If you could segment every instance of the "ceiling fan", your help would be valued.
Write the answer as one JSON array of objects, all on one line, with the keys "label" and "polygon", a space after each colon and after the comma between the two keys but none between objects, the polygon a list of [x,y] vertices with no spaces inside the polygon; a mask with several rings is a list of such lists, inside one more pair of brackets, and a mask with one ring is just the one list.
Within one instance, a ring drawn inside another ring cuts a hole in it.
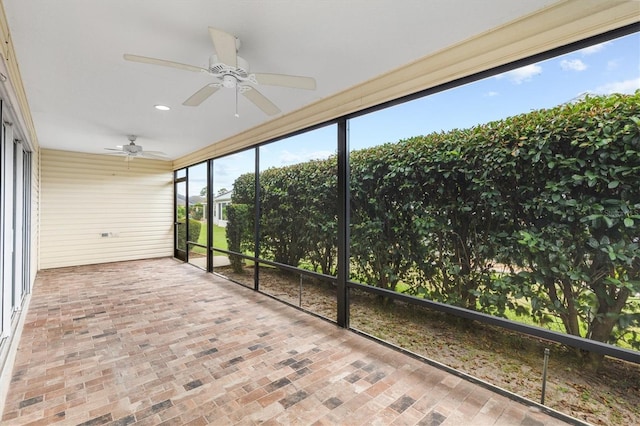
[{"label": "ceiling fan", "polygon": [[128,140],[131,142],[127,145],[119,146],[116,148],[105,148],[105,150],[112,151],[108,154],[115,155],[121,155],[125,156],[125,161],[131,161],[137,157],[166,160],[167,158],[166,154],[162,152],[158,151],[143,151],[143,147],[135,144],[135,140],[137,139],[137,135],[128,135]]},{"label": "ceiling fan", "polygon": [[259,73],[249,73],[249,62],[237,55],[240,44],[240,40],[236,37],[221,30],[209,27],[209,32],[216,53],[209,58],[209,69],[160,59],[128,54],[124,54],[124,60],[170,67],[195,72],[201,72],[209,74],[215,77],[217,81],[207,84],[182,103],[186,106],[198,106],[221,88],[236,89],[236,117],[238,117],[237,104],[237,95],[241,94],[268,115],[280,114],[281,110],[253,86],[260,85],[269,85],[311,90],[315,90],[316,86],[315,78],[309,77],[279,74]]}]

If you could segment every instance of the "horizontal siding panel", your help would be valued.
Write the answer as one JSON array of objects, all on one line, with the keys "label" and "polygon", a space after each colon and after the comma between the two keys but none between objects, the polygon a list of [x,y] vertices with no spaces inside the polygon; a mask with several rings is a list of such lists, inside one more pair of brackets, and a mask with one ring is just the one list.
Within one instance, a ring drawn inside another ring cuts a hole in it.
[{"label": "horizontal siding panel", "polygon": [[[109,223],[99,227],[100,231],[95,234],[97,235],[106,232],[134,232],[139,233],[148,232],[152,232],[156,233],[160,231],[171,231],[174,224],[168,221],[161,223],[142,223],[138,225],[127,225],[127,222],[123,220]],[[51,223],[57,227],[64,226],[72,226],[76,230],[78,234],[91,235],[97,228],[95,222],[91,222],[90,216],[77,219],[70,219],[74,222],[70,224],[70,220],[52,220]],[[42,235],[59,235],[59,231],[54,227],[49,227],[41,231]]]},{"label": "horizontal siding panel", "polygon": [[108,251],[132,251],[151,250],[157,247],[160,247],[165,250],[171,247],[171,241],[168,242],[164,239],[158,239],[142,238],[138,239],[112,238],[104,238],[98,242],[94,241],[92,242],[88,240],[83,243],[60,243],[59,246],[66,248],[52,254],[50,258],[59,257],[64,257],[67,253],[76,252],[80,252],[85,254],[96,253],[102,253]]},{"label": "horizontal siding panel", "polygon": [[154,209],[150,209],[145,212],[132,212],[124,215],[121,211],[114,211],[109,209],[84,211],[80,208],[72,213],[60,208],[49,211],[50,219],[57,225],[63,225],[67,223],[71,220],[79,226],[88,223],[95,223],[95,218],[91,217],[97,214],[110,216],[110,220],[105,223],[112,223],[127,227],[134,228],[138,226],[148,226],[158,222],[149,223],[149,218],[159,215],[165,216],[167,223],[171,223],[172,214],[172,210]]},{"label": "horizontal siding panel", "polygon": [[[119,246],[123,248],[134,245],[138,246],[145,245],[155,246],[159,244],[171,245],[172,239],[167,240],[166,235],[170,232],[166,232],[161,234],[159,233],[154,236],[147,236],[143,235],[137,236],[120,234],[116,237],[101,237],[97,236],[93,238],[85,238],[80,240],[71,238],[57,240],[52,246],[78,247],[85,251],[96,250],[100,250],[105,247],[114,246]],[[42,246],[46,247],[51,244],[43,242]],[[59,253],[51,255],[61,255]]]},{"label": "horizontal siding panel", "polygon": [[82,235],[61,236],[53,234],[42,233],[42,247],[58,247],[64,244],[68,245],[72,244],[77,247],[83,246],[89,248],[102,246],[106,244],[117,244],[120,240],[120,244],[127,245],[144,243],[148,241],[156,241],[161,242],[165,240],[167,235],[171,237],[173,233],[171,228],[164,228],[153,232],[115,231],[106,230],[104,233],[109,233],[109,237],[102,237],[102,233],[94,233]]},{"label": "horizontal siding panel", "polygon": [[[119,157],[42,149],[41,157],[40,268],[47,268],[171,256],[173,252],[173,192],[171,163],[165,161],[143,160],[126,163]],[[110,233],[109,237],[102,237],[102,233]]]},{"label": "horizontal siding panel", "polygon": [[146,241],[135,244],[118,244],[112,245],[108,244],[104,244],[97,246],[70,245],[62,246],[66,248],[51,256],[47,259],[62,259],[67,258],[71,254],[87,258],[92,257],[104,257],[110,254],[127,255],[137,253],[153,252],[156,251],[167,256],[167,250],[171,247],[163,242]]},{"label": "horizontal siding panel", "polygon": [[[135,224],[147,219],[149,215],[158,214],[164,214],[170,219],[173,210],[159,207],[152,207],[138,206],[135,211],[131,206],[129,212],[123,212],[119,208],[110,209],[106,209],[110,214],[112,220],[117,220],[122,222]],[[104,212],[105,209],[98,210],[94,207],[88,208],[85,206],[80,205],[71,213],[74,221],[81,222],[84,220],[96,220],[87,216],[90,214]],[[69,212],[69,208],[70,200],[61,200],[60,202],[66,204],[51,208],[50,212],[65,215]],[[60,217],[63,219],[68,220],[68,218]]]},{"label": "horizontal siding panel", "polygon": [[[50,257],[60,256],[72,250],[81,250],[88,253],[93,250],[102,250],[111,247],[118,247],[122,249],[129,247],[134,248],[132,246],[141,247],[169,246],[172,241],[170,237],[167,242],[166,236],[160,237],[156,237],[142,236],[136,237],[129,235],[123,235],[121,233],[119,237],[113,237],[103,238],[97,237],[92,239],[86,238],[79,241],[72,239],[60,239],[55,241],[55,244],[50,245],[45,243],[41,244],[43,249],[52,248],[57,248],[61,251],[51,253]],[[45,238],[51,239],[49,236]],[[64,250],[60,249],[64,246]]]},{"label": "horizontal siding panel", "polygon": [[[50,180],[47,184],[52,183],[57,186],[50,188],[61,192],[67,188],[73,188],[81,185],[86,188],[86,192],[93,190],[108,190],[113,193],[121,193],[121,189],[127,189],[134,193],[142,193],[159,185],[164,184],[171,187],[171,183],[161,179],[150,179],[142,180],[134,176],[129,176],[125,178],[110,176],[105,176],[104,180],[96,180],[92,178],[88,178],[83,182],[67,182],[68,176],[56,174],[47,174]],[[132,186],[132,180],[136,181],[135,186]],[[86,173],[91,173],[91,170],[87,170]],[[76,173],[82,173],[76,169]]]}]

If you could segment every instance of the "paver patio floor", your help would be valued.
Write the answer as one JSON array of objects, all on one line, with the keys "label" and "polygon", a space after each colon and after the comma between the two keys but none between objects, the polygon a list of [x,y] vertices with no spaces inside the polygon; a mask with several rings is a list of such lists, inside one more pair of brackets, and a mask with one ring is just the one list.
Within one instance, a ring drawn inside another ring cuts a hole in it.
[{"label": "paver patio floor", "polygon": [[26,317],[3,415],[3,424],[144,425],[168,424],[181,425],[230,424],[355,425],[553,425],[565,423],[551,416],[385,346],[224,279],[169,258],[44,270],[38,275]]}]

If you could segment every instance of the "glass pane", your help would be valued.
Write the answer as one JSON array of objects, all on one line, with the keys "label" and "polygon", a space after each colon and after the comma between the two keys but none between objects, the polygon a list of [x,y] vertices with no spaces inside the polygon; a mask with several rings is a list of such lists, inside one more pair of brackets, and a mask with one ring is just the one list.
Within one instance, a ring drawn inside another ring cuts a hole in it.
[{"label": "glass pane", "polygon": [[[188,168],[188,187],[187,191],[188,195],[188,224],[189,262],[206,269],[207,261],[207,238],[208,226],[206,214],[207,210],[207,166],[206,162]],[[198,244],[202,246],[194,245]]]},{"label": "glass pane", "polygon": [[30,285],[30,271],[31,223],[31,197],[32,157],[31,152],[24,151],[24,171],[23,175],[24,183],[23,188],[24,192],[23,201],[23,223],[24,225],[22,230],[23,246],[23,252],[22,256],[23,262],[23,273],[22,294],[25,295],[29,293]]},{"label": "glass pane", "polygon": [[188,262],[193,265],[205,270],[207,269],[207,260],[206,249],[207,248],[192,244],[189,244]]},{"label": "glass pane", "polygon": [[[626,260],[639,256],[636,246],[640,220],[634,219],[638,209],[638,181],[619,171],[620,161],[629,163],[629,148],[623,124],[617,133],[611,123],[633,123],[628,115],[638,100],[614,93],[632,93],[639,88],[638,71],[640,35],[636,34],[349,120],[351,220],[351,280],[489,313],[589,337],[605,342],[616,341],[626,347],[640,347],[640,336],[613,329],[602,331],[600,315],[626,316],[617,325],[636,327],[633,320],[640,312],[632,293],[640,293],[636,271]],[[597,293],[614,295],[626,308],[615,313],[614,302],[598,300]],[[573,299],[583,301],[571,319],[564,315]],[[592,267],[607,269],[606,278],[594,283]],[[622,258],[600,254],[620,247]],[[608,177],[594,177],[603,169]],[[603,141],[595,148],[594,138]]]},{"label": "glass pane", "polygon": [[175,184],[176,210],[175,225],[176,243],[175,241],[176,257],[183,259],[185,258],[187,249],[186,238],[186,182],[182,181]]},{"label": "glass pane", "polygon": [[336,127],[332,125],[279,141],[260,147],[260,258],[329,275],[336,275],[337,239],[337,165],[335,153],[337,144]]},{"label": "glass pane", "polygon": [[[349,120],[351,217],[350,230],[350,280],[461,307],[634,350],[640,349],[640,283],[638,279],[640,220],[640,180],[627,166],[638,164],[637,119],[640,102],[640,36],[635,34]],[[452,348],[440,361],[480,377],[491,372],[501,378],[501,365],[512,378],[508,389],[529,397],[533,384],[528,373],[536,369],[528,360],[541,357],[541,342],[498,329],[446,316],[376,296],[355,295],[351,305],[351,324],[381,337],[436,359],[441,348]],[[570,384],[578,375],[588,382],[584,365],[615,368],[615,363],[596,354],[558,348],[555,355],[563,360],[553,372],[559,380]],[[553,408],[567,410],[566,400],[578,401],[584,394],[565,388],[549,399]],[[593,402],[604,383],[586,387],[587,401]],[[582,418],[585,411],[608,410],[605,403],[591,410],[586,404],[573,413]],[[461,347],[449,342],[448,335],[468,343],[470,350],[455,352]],[[523,383],[519,386],[513,378],[523,364]],[[500,366],[494,371],[483,370],[487,365]],[[486,345],[492,353],[480,356]],[[527,362],[513,362],[516,354]],[[486,336],[486,344],[474,337]],[[428,337],[433,330],[440,339]],[[488,341],[492,332],[496,342]]]},{"label": "glass pane", "polygon": [[260,291],[273,296],[279,299],[331,320],[335,321],[337,314],[337,297],[335,281],[312,277],[303,274],[261,264],[259,273],[260,285]]},{"label": "glass pane", "polygon": [[213,250],[213,272],[223,276],[235,282],[250,288],[254,288],[254,263],[249,260],[239,260],[243,266],[240,268],[234,268],[230,260],[231,255],[219,251]]},{"label": "glass pane", "polygon": [[[212,224],[213,236],[213,248],[254,256],[255,210],[255,149],[245,151],[213,160],[213,187],[211,195],[213,202]],[[238,276],[253,275],[252,264],[241,257],[219,252],[214,258],[214,272],[217,265],[227,264]],[[244,283],[245,279],[236,279]],[[251,278],[251,287],[253,287],[253,278]]]}]

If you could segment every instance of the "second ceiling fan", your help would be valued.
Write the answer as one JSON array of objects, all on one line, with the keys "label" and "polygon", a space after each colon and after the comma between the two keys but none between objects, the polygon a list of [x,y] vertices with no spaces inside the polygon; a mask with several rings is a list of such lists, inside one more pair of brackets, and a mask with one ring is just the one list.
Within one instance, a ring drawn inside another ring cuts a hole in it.
[{"label": "second ceiling fan", "polygon": [[186,106],[198,106],[221,88],[236,89],[236,116],[238,116],[237,107],[237,94],[241,94],[268,115],[274,115],[281,112],[279,108],[255,88],[254,85],[269,85],[301,89],[314,90],[316,86],[315,78],[310,77],[264,73],[250,73],[248,62],[237,54],[240,43],[236,37],[221,30],[209,27],[209,32],[216,53],[209,58],[209,68],[205,68],[171,61],[130,54],[124,54],[124,60],[170,67],[189,71],[209,74],[215,77],[217,81],[204,86],[182,103]]}]

